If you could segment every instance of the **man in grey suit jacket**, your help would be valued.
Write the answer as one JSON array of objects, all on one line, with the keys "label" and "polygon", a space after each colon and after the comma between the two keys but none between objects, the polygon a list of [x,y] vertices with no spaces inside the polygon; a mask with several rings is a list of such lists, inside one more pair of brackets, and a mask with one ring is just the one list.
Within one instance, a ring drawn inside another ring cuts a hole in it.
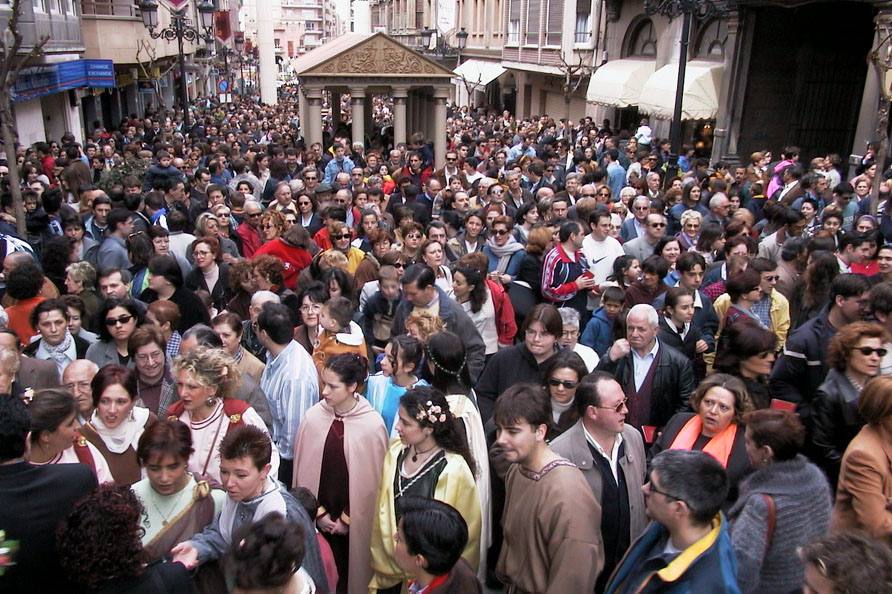
[{"label": "man in grey suit jacket", "polygon": [[666,220],[663,215],[656,213],[652,213],[647,216],[646,223],[645,234],[629,241],[623,244],[623,249],[626,254],[636,258],[642,263],[648,256],[653,255],[656,245],[665,234],[666,230]]},{"label": "man in grey suit jacket", "polygon": [[58,368],[53,362],[34,359],[21,354],[20,342],[15,332],[5,328],[0,330],[0,349],[5,349],[19,353],[19,368],[14,379],[15,384],[23,388],[30,388],[35,390],[61,387],[60,378]]},{"label": "man in grey suit jacket", "polygon": [[646,461],[642,438],[637,430],[624,422],[628,410],[624,390],[607,372],[596,371],[584,378],[577,388],[575,402],[581,419],[551,443],[552,450],[578,466],[603,510],[601,525],[605,557],[605,565],[594,590],[601,591],[626,550],[644,530],[647,522],[642,486],[645,481]]}]

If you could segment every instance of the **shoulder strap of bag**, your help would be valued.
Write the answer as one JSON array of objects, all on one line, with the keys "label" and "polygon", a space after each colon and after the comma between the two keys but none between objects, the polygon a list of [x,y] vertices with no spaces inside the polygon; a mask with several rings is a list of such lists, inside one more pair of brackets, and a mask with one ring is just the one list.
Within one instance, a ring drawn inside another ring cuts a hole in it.
[{"label": "shoulder strap of bag", "polygon": [[768,509],[767,526],[765,550],[766,555],[771,546],[776,526],[776,505],[774,499],[770,495],[762,493],[762,497]]}]

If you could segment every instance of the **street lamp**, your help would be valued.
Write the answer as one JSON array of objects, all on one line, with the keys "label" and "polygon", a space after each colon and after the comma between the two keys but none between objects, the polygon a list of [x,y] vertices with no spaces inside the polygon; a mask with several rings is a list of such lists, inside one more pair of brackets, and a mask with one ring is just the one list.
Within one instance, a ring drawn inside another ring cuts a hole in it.
[{"label": "street lamp", "polygon": [[889,149],[888,139],[890,103],[892,99],[892,17],[881,13],[876,19],[876,36],[878,42],[869,55],[876,76],[880,83],[881,90],[879,100],[878,119],[876,132],[880,143],[875,160],[878,170],[872,182],[870,205],[870,214],[876,216],[879,202],[879,188]]},{"label": "street lamp", "polygon": [[720,7],[711,0],[645,0],[645,13],[650,16],[659,14],[667,17],[671,20],[679,16],[683,17],[676,90],[673,114],[670,130],[670,139],[671,145],[669,159],[665,181],[668,186],[678,173],[678,158],[681,151],[682,141],[682,113],[685,77],[689,40],[693,21],[703,22],[718,16],[723,16],[726,12],[725,7]]},{"label": "street lamp", "polygon": [[[450,46],[440,34],[434,29],[426,27],[421,31],[422,44],[423,48],[436,55],[443,57],[456,53],[458,60],[460,66],[461,52],[465,49],[469,35],[463,27],[455,35],[457,42],[457,47]],[[435,47],[430,49],[431,39],[435,39]]]},{"label": "street lamp", "polygon": [[194,42],[198,40],[204,41],[209,44],[213,42],[213,20],[216,7],[214,3],[209,0],[202,0],[197,6],[200,19],[200,29],[192,26],[187,15],[188,6],[178,9],[169,8],[171,20],[171,25],[156,32],[158,25],[158,2],[154,0],[141,0],[138,5],[142,16],[144,26],[148,29],[150,37],[154,39],[162,38],[169,42],[174,40],[178,41],[178,57],[181,82],[180,99],[183,111],[184,133],[190,126],[185,66],[184,41]]}]

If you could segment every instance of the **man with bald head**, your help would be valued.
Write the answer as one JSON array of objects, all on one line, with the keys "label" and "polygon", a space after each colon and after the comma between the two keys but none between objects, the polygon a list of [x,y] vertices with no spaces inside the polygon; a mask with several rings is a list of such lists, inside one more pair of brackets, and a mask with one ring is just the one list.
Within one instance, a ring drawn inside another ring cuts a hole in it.
[{"label": "man with bald head", "polygon": [[94,409],[92,396],[91,383],[99,368],[94,362],[86,359],[79,359],[70,363],[62,373],[62,385],[75,399],[77,406],[77,416],[79,424],[83,425],[90,420]]}]

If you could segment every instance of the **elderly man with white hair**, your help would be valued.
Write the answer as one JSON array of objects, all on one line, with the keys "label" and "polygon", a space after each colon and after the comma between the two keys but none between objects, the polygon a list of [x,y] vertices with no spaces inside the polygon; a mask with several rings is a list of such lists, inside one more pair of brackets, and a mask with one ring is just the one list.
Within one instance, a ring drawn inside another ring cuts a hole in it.
[{"label": "elderly man with white hair", "polygon": [[606,355],[599,362],[597,368],[613,375],[623,388],[628,400],[628,423],[642,431],[646,443],[652,443],[657,433],[675,413],[689,410],[688,399],[695,387],[694,376],[690,362],[682,353],[658,340],[659,317],[653,306],[641,303],[631,308],[626,317],[626,338],[615,341]]},{"label": "elderly man with white hair", "polygon": [[[638,195],[629,204],[629,209],[632,216],[626,219],[621,228],[621,236],[624,242],[629,241],[641,236],[645,235],[647,218],[650,213],[650,199],[645,196]],[[635,194],[634,188],[623,188],[622,193],[627,193],[629,189]]]},{"label": "elderly man with white hair", "polygon": [[243,347],[264,362],[266,355],[266,350],[260,342],[257,336],[257,327],[256,322],[264,304],[269,302],[276,303],[281,303],[280,296],[270,291],[263,290],[253,293],[249,308],[249,319],[242,322],[243,328],[241,343]]},{"label": "elderly man with white hair", "polygon": [[581,331],[581,320],[579,312],[572,308],[559,308],[558,311],[562,320],[562,336],[559,342],[560,346],[565,349],[571,349],[581,357],[589,373],[595,370],[599,360],[598,354],[591,348],[578,342]]},{"label": "elderly man with white hair", "polygon": [[709,199],[709,208],[710,212],[705,216],[703,222],[704,226],[711,224],[717,224],[723,228],[728,221],[729,217],[730,201],[726,194],[721,192],[717,192]]}]

